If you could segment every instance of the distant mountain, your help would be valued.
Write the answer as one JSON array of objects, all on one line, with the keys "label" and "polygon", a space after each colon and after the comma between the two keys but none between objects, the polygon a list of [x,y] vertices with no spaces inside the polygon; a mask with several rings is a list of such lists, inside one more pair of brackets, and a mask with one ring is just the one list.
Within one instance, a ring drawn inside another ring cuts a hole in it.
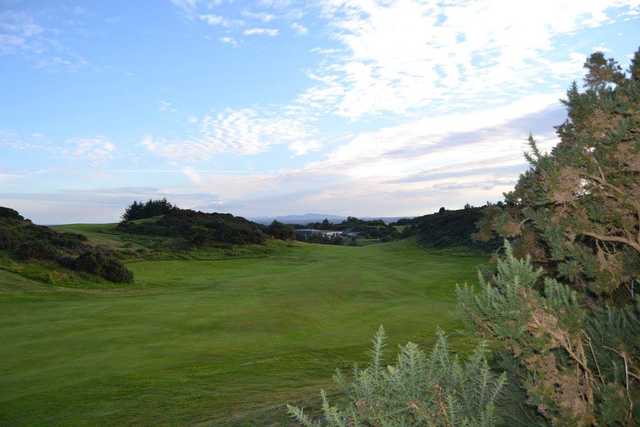
[{"label": "distant mountain", "polygon": [[[308,213],[306,214],[275,216],[255,217],[250,219],[255,222],[262,224],[269,224],[275,220],[287,224],[305,224],[324,221],[325,217],[330,223],[339,223],[345,220],[348,217],[344,216],[327,214]],[[405,217],[357,217],[364,220],[376,220],[381,219],[387,223],[394,222]]]},{"label": "distant mountain", "polygon": [[255,217],[250,219],[255,222],[263,224],[269,224],[275,220],[287,224],[306,224],[314,222],[321,222],[326,218],[329,222],[336,223],[342,222],[347,217],[342,216],[327,214],[308,213],[306,214],[275,216]]}]

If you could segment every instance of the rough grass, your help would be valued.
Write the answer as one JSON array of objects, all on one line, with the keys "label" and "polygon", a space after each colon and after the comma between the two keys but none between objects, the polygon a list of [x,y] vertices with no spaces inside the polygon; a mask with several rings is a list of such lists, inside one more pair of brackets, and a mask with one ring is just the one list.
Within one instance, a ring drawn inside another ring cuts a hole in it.
[{"label": "rough grass", "polygon": [[[135,285],[104,288],[63,288],[36,282],[0,270],[0,425],[174,425],[193,424],[216,425],[278,425],[285,419],[281,404],[315,397],[321,387],[330,387],[333,369],[366,359],[370,338],[382,322],[391,338],[389,353],[395,353],[395,345],[410,340],[430,345],[437,325],[452,333],[453,349],[465,351],[472,340],[454,331],[460,327],[455,310],[454,284],[475,281],[475,270],[486,258],[420,249],[411,240],[363,247],[340,247],[324,245],[280,245],[249,258],[249,252],[215,260],[185,259],[128,263],[136,278]],[[95,225],[84,231],[92,239],[101,238],[111,244],[123,244],[120,236],[110,236]]]}]

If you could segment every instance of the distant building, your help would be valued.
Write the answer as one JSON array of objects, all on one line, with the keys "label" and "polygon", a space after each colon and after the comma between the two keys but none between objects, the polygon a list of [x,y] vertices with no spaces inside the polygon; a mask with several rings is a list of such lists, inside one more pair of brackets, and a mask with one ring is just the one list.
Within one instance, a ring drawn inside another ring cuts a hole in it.
[{"label": "distant building", "polygon": [[343,236],[345,233],[341,231],[326,230],[312,229],[298,229],[294,232],[296,232],[296,238],[300,240],[306,240],[313,236],[320,236],[326,238],[334,238],[339,236]]}]

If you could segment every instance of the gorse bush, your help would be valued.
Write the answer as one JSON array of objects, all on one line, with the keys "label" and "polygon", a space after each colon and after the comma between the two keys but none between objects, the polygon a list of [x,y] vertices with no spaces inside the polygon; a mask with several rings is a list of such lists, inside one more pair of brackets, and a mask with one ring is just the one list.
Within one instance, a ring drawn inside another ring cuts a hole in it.
[{"label": "gorse bush", "polygon": [[575,82],[567,94],[568,119],[557,130],[560,142],[549,154],[541,154],[534,140],[530,137],[531,152],[527,157],[532,167],[521,176],[513,192],[506,194],[505,205],[492,208],[480,224],[479,237],[503,236],[514,243],[506,246],[506,259],[499,262],[497,274],[490,280],[483,282],[480,294],[474,295],[469,288],[459,291],[460,299],[470,320],[484,336],[498,343],[496,359],[507,372],[511,383],[522,395],[522,400],[504,408],[516,420],[537,418],[540,424],[589,426],[594,425],[638,425],[640,421],[640,319],[637,290],[640,279],[640,78],[640,54],[638,50],[627,75],[615,61],[595,52],[586,63],[585,92],[580,92]]},{"label": "gorse bush", "polygon": [[[639,375],[640,369],[640,321],[638,306],[612,307],[590,307],[585,296],[552,278],[543,276],[543,270],[532,265],[530,257],[523,259],[516,258],[510,245],[505,243],[506,256],[497,261],[497,272],[490,281],[480,277],[481,288],[479,292],[468,286],[458,288],[459,301],[468,320],[484,336],[497,344],[496,355],[509,375],[509,381],[526,396],[523,402],[504,402],[501,412],[511,419],[510,425],[530,425],[532,419],[538,418],[538,424],[587,426],[592,425],[634,425],[639,418],[634,402],[640,399]],[[523,424],[517,420],[530,420]]]},{"label": "gorse bush", "polygon": [[401,347],[395,365],[384,365],[385,334],[381,326],[373,341],[372,358],[370,365],[363,369],[354,368],[352,377],[349,382],[339,370],[334,378],[347,397],[348,403],[340,407],[330,405],[324,392],[321,393],[323,402],[321,419],[313,420],[298,407],[288,406],[289,413],[304,426],[328,426],[335,427],[358,426],[435,426],[451,426],[486,427],[493,426],[498,422],[495,403],[505,383],[505,376],[492,373],[485,358],[486,348],[482,343],[465,363],[451,356],[445,335],[440,331],[431,353],[427,355],[414,342]]},{"label": "gorse bush", "polygon": [[237,244],[259,244],[264,243],[266,237],[256,224],[241,217],[220,213],[208,213],[174,207],[170,211],[158,217],[147,221],[123,221],[118,226],[119,230],[127,233],[167,237],[179,238],[189,247],[195,247],[218,243]]},{"label": "gorse bush", "polygon": [[132,274],[115,256],[111,251],[94,247],[86,243],[87,237],[74,233],[61,233],[44,226],[35,225],[12,209],[0,207],[0,250],[5,251],[19,261],[43,261],[56,264],[67,269],[84,272],[96,275],[113,282],[130,282],[134,279]]}]

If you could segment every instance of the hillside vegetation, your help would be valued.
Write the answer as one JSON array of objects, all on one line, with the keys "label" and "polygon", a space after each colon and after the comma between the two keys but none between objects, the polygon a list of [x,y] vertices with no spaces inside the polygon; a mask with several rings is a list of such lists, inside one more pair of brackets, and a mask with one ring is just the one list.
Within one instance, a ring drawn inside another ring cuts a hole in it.
[{"label": "hillside vegetation", "polygon": [[125,210],[122,220],[117,227],[120,232],[159,237],[172,238],[172,249],[181,250],[218,244],[232,244],[236,245],[255,244],[261,244],[265,242],[266,236],[258,225],[241,217],[226,213],[208,213],[187,209],[181,209],[171,204],[166,199],[150,200],[144,203],[135,201]]},{"label": "hillside vegetation", "polygon": [[482,218],[486,207],[468,207],[464,209],[454,210],[447,210],[443,208],[438,212],[414,218],[410,221],[413,231],[416,235],[419,243],[427,247],[438,248],[461,247],[465,247],[488,251],[492,251],[498,248],[500,244],[500,240],[495,238],[485,241],[477,240],[474,236],[478,230],[476,225]]},{"label": "hillside vegetation", "polygon": [[39,271],[49,276],[47,270],[56,271],[62,275],[72,272],[78,272],[99,277],[112,282],[130,282],[134,279],[132,274],[115,256],[109,249],[88,244],[85,236],[77,233],[63,232],[58,232],[48,227],[36,225],[23,217],[16,211],[8,208],[0,207],[0,263],[0,267],[18,272],[22,272],[27,274]]}]

